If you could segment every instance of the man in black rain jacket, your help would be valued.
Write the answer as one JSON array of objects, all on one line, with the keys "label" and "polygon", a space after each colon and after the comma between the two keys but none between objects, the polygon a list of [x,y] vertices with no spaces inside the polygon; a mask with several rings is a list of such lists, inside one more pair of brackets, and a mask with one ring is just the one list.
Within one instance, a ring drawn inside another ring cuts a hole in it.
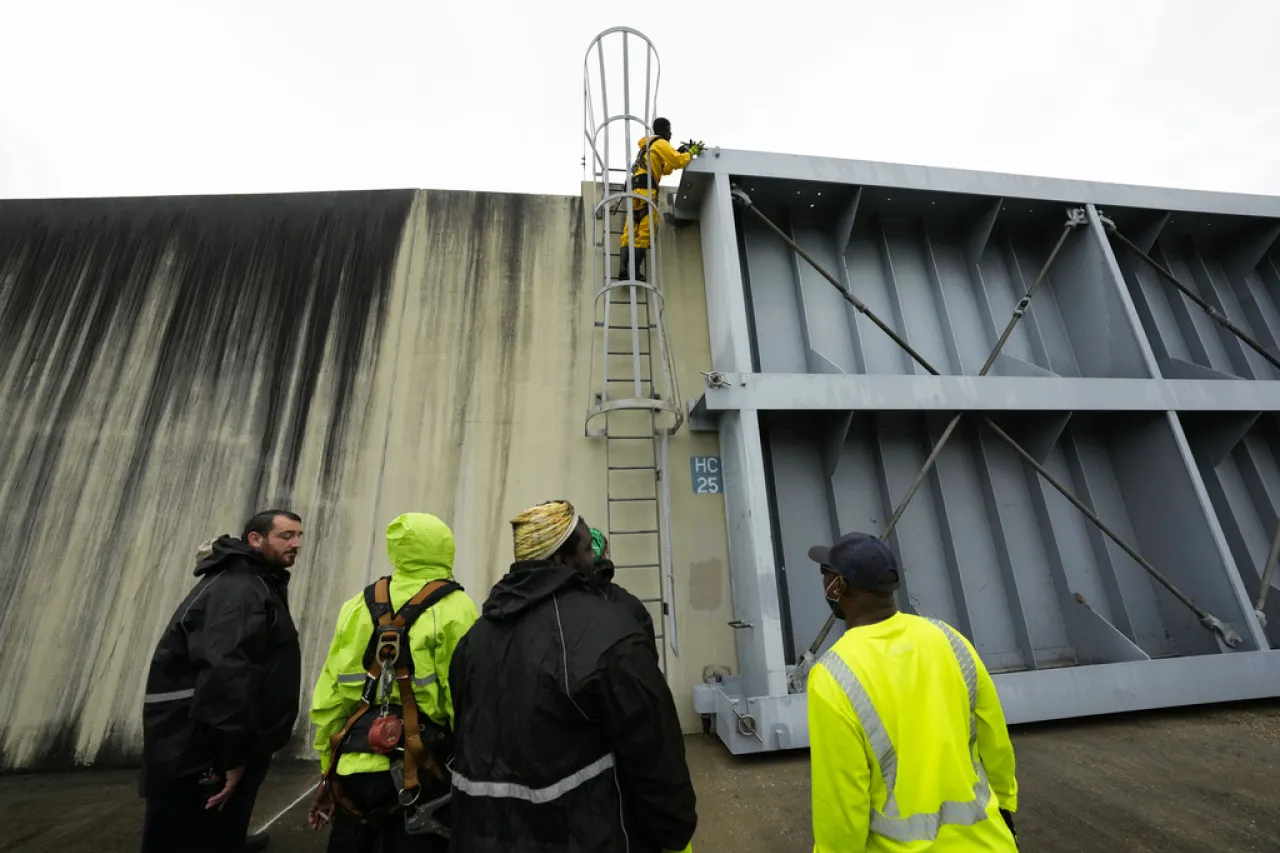
[{"label": "man in black rain jacket", "polygon": [[596,585],[590,529],[568,502],[554,502],[529,509],[514,519],[517,561],[492,591],[481,616],[456,649],[449,674],[457,727],[453,780],[453,852],[460,853],[559,851],[654,853],[687,849],[696,827],[695,799],[674,701],[659,668],[650,636]]},{"label": "man in black rain jacket", "polygon": [[284,510],[268,510],[250,519],[240,540],[223,535],[202,550],[194,573],[200,580],[175,611],[158,643],[150,667],[144,700],[144,752],[141,793],[147,799],[141,853],[229,852],[243,850],[257,791],[267,772],[273,752],[287,744],[297,716],[301,666],[298,636],[287,605],[288,568],[294,564],[302,533],[299,517]]},{"label": "man in black rain jacket", "polygon": [[598,586],[609,600],[622,605],[650,639],[654,646],[654,653],[658,654],[655,626],[648,608],[640,599],[620,585],[614,583],[615,565],[610,557],[609,542],[602,532],[594,528],[590,528],[593,550],[594,563],[593,574]]}]

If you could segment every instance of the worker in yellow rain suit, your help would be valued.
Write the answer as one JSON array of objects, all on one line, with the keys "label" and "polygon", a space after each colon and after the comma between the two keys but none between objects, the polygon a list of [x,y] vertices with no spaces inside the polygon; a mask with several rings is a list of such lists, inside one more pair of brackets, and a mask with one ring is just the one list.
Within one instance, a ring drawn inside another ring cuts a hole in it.
[{"label": "worker in yellow rain suit", "polygon": [[[318,830],[333,820],[328,853],[447,851],[449,842],[440,834],[407,832],[405,811],[396,807],[401,781],[393,778],[393,759],[402,776],[408,752],[403,734],[394,749],[376,750],[378,719],[386,708],[402,718],[406,735],[411,719],[397,685],[384,691],[370,673],[379,581],[343,604],[325,664],[314,689],[311,714],[316,730],[314,745],[320,759],[322,776],[329,774],[336,734],[341,734],[335,780],[328,775],[313,803],[308,823]],[[440,519],[426,513],[407,513],[393,520],[386,530],[387,552],[395,571],[382,589],[397,617],[407,617],[398,667],[405,664],[424,740],[434,737],[436,766],[444,768],[454,720],[448,677],[450,662],[458,643],[478,618],[475,603],[453,579],[454,535]],[[450,791],[446,770],[438,778],[424,772],[416,803],[428,803]],[[353,715],[366,704],[372,706],[352,723]],[[344,807],[344,799],[360,811],[359,815]],[[441,820],[447,812],[442,808],[431,816]]]},{"label": "worker in yellow rain suit", "polygon": [[813,816],[815,851],[916,853],[922,851],[1016,851],[1012,814],[1018,806],[1014,754],[999,699],[987,670],[969,642],[946,623],[897,612],[893,596],[901,578],[896,557],[883,541],[867,534],[852,532],[829,547],[815,546],[808,554],[821,566],[826,599],[848,629],[811,672],[808,684]]},{"label": "worker in yellow rain suit", "polygon": [[[640,150],[631,170],[632,191],[645,199],[652,198],[656,203],[661,178],[685,167],[701,152],[701,143],[680,146],[678,150],[671,145],[672,129],[669,119],[659,117],[653,121],[653,135],[644,137],[637,142]],[[632,198],[632,216],[624,228],[620,241],[620,261],[618,281],[645,281],[645,275],[640,270],[651,242],[652,232],[658,224],[652,219],[650,204],[641,198]],[[634,250],[636,274],[633,279],[630,273],[631,235],[633,225],[635,230]]]}]

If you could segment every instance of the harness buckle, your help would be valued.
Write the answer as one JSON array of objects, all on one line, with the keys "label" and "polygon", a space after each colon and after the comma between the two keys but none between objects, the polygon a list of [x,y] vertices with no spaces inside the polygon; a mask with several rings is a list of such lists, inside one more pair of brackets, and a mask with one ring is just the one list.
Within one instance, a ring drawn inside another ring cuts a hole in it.
[{"label": "harness buckle", "polygon": [[397,626],[391,625],[378,628],[378,641],[376,655],[384,669],[394,666],[399,659],[404,637],[404,628]]}]

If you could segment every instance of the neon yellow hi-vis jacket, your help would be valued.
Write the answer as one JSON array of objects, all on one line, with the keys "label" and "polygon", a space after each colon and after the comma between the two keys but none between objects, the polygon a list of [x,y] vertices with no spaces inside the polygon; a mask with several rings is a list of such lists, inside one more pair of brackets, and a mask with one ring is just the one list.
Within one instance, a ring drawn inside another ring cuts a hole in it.
[{"label": "neon yellow hi-vis jacket", "polygon": [[[330,739],[358,707],[366,673],[362,660],[373,632],[373,623],[361,592],[343,604],[329,652],[313,693],[311,720],[317,726],[314,744],[320,758],[322,774],[327,771],[331,756]],[[420,615],[409,631],[408,640],[414,663],[413,691],[421,712],[439,724],[453,728],[453,710],[448,681],[449,662],[459,642],[478,617],[475,604],[464,591],[452,592]],[[398,610],[430,581],[451,578],[456,544],[451,530],[438,518],[421,512],[401,515],[386,528],[388,557],[395,568],[389,590],[392,606]],[[339,775],[389,770],[389,759],[383,755],[345,752],[339,759]]]},{"label": "neon yellow hi-vis jacket", "polygon": [[808,681],[808,696],[815,850],[824,853],[904,853],[956,851],[1016,851],[1016,844],[998,809],[1017,810],[1014,754],[999,699],[987,670],[965,637],[942,622],[900,613],[883,622],[848,630],[813,670]]}]

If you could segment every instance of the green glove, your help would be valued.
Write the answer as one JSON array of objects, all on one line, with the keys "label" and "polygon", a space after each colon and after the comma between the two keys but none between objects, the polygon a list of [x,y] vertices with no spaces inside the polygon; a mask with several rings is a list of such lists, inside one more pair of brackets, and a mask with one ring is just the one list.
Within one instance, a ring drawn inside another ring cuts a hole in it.
[{"label": "green glove", "polygon": [[703,143],[697,142],[690,146],[689,153],[693,156],[698,156],[704,148]]}]

